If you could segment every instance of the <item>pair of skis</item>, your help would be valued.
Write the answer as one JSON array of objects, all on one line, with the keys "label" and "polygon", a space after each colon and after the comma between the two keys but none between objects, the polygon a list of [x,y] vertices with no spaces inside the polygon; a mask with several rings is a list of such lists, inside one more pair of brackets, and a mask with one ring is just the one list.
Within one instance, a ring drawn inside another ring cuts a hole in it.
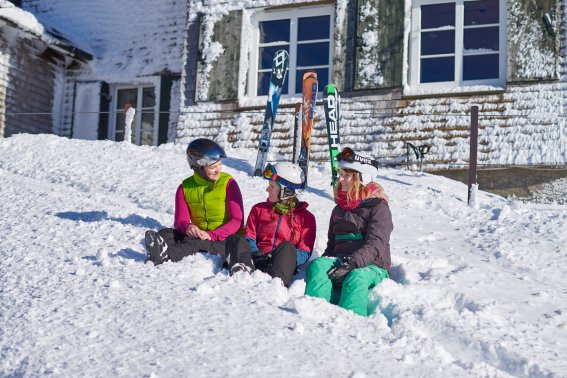
[{"label": "pair of skis", "polygon": [[[303,78],[302,130],[301,147],[298,159],[298,165],[303,169],[307,182],[310,146],[316,99],[318,89],[317,74],[314,72],[306,72]],[[332,176],[332,186],[334,186],[338,178],[338,164],[336,157],[340,150],[339,121],[340,98],[338,92],[334,84],[328,84],[323,91],[323,101],[329,147]]]},{"label": "pair of skis", "polygon": [[[254,171],[254,176],[260,176],[265,165],[270,144],[276,113],[289,65],[289,54],[284,50],[278,50],[274,55],[267,103],[262,131],[260,137],[258,154]],[[313,71],[307,71],[303,77],[302,126],[301,145],[297,162],[304,172],[307,181],[311,138],[318,88],[317,74]],[[339,151],[339,97],[337,88],[332,84],[325,86],[323,98],[332,170],[332,185],[336,182],[338,174],[337,162],[335,158]]]}]

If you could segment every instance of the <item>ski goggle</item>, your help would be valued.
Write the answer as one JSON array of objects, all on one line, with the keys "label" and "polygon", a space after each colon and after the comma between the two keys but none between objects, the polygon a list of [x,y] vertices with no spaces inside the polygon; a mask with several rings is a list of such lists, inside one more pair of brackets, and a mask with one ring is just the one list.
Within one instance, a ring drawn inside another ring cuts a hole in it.
[{"label": "ski goggle", "polygon": [[274,166],[269,163],[265,168],[263,172],[263,178],[272,181],[274,181],[283,186],[292,189],[304,189],[304,185],[302,184],[293,183],[279,176]]},{"label": "ski goggle", "polygon": [[371,165],[378,169],[379,168],[379,164],[377,160],[367,157],[356,154],[350,147],[345,147],[341,152],[336,155],[337,162],[343,160],[351,163],[358,162],[362,164],[366,164]]}]

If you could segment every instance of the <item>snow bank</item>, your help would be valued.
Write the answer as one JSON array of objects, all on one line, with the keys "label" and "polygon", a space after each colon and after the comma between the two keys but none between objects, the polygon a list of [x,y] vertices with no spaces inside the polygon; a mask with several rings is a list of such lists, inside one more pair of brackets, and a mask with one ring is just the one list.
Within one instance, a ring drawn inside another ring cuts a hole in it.
[{"label": "snow bank", "polygon": [[[229,276],[215,256],[199,255],[156,267],[144,263],[143,231],[172,225],[175,187],[190,173],[184,155],[184,146],[168,144],[157,147],[137,147],[126,143],[74,140],[45,135],[17,135],[0,142],[0,376],[186,376],[205,377],[323,376],[334,377],[411,376],[564,377],[567,364],[560,354],[567,341],[566,244],[567,207],[520,204],[480,191],[475,194],[478,209],[467,206],[467,186],[442,177],[397,170],[381,170],[379,180],[389,195],[395,227],[391,242],[393,262],[392,276],[372,291],[370,304],[375,313],[364,319],[323,301],[305,296],[303,272],[298,275],[289,290],[264,273]],[[310,167],[310,188],[303,193],[318,221],[315,255],[325,249],[328,217],[333,206],[328,165]],[[266,199],[265,180],[250,176],[256,151],[239,148],[229,149],[224,169],[235,177],[244,193],[246,213],[254,203]]]}]

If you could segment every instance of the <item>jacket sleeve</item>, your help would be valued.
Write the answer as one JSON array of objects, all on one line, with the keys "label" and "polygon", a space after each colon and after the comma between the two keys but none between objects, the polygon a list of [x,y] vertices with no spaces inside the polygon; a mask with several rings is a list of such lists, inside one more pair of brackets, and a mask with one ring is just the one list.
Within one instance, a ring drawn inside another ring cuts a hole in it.
[{"label": "jacket sleeve", "polygon": [[212,241],[224,240],[230,236],[235,234],[239,231],[243,224],[244,215],[243,214],[243,201],[241,192],[238,185],[234,179],[230,179],[226,189],[226,201],[228,216],[228,221],[216,229],[208,231]]},{"label": "jacket sleeve", "polygon": [[330,217],[328,230],[328,234],[327,245],[323,254],[323,256],[332,256],[332,252],[333,252],[335,244],[335,238],[334,227],[333,216],[335,212],[335,210],[333,210]]},{"label": "jacket sleeve", "polygon": [[252,207],[248,216],[244,233],[245,238],[253,240],[257,242],[256,238],[257,234],[257,228],[259,216],[256,205]]},{"label": "jacket sleeve", "polygon": [[389,207],[384,201],[379,204],[371,208],[369,215],[367,230],[364,245],[354,252],[352,256],[358,268],[365,267],[374,261],[386,261],[385,256],[388,252],[388,247],[391,233],[393,229],[392,216]]},{"label": "jacket sleeve", "polygon": [[297,250],[302,250],[311,253],[313,250],[316,237],[316,222],[315,218],[313,214],[305,210],[305,215],[303,220],[298,244],[296,246]]},{"label": "jacket sleeve", "polygon": [[189,208],[185,198],[182,185],[179,185],[176,193],[175,202],[174,228],[185,235],[187,229],[191,223]]}]

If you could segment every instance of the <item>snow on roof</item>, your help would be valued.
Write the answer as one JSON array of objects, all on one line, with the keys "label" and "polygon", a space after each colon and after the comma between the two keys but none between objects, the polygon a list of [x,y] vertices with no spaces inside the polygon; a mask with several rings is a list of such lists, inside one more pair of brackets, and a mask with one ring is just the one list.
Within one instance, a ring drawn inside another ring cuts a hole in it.
[{"label": "snow on roof", "polygon": [[85,79],[94,79],[115,82],[131,81],[136,77],[153,75],[165,71],[181,73],[183,59],[183,44],[188,6],[187,1],[171,0],[157,1],[143,0],[128,0],[117,2],[113,0],[102,0],[94,2],[78,2],[74,0],[31,0],[24,3],[24,8],[32,13],[43,23],[51,25],[78,40],[83,40],[92,47],[96,59],[91,62],[91,71]]}]

